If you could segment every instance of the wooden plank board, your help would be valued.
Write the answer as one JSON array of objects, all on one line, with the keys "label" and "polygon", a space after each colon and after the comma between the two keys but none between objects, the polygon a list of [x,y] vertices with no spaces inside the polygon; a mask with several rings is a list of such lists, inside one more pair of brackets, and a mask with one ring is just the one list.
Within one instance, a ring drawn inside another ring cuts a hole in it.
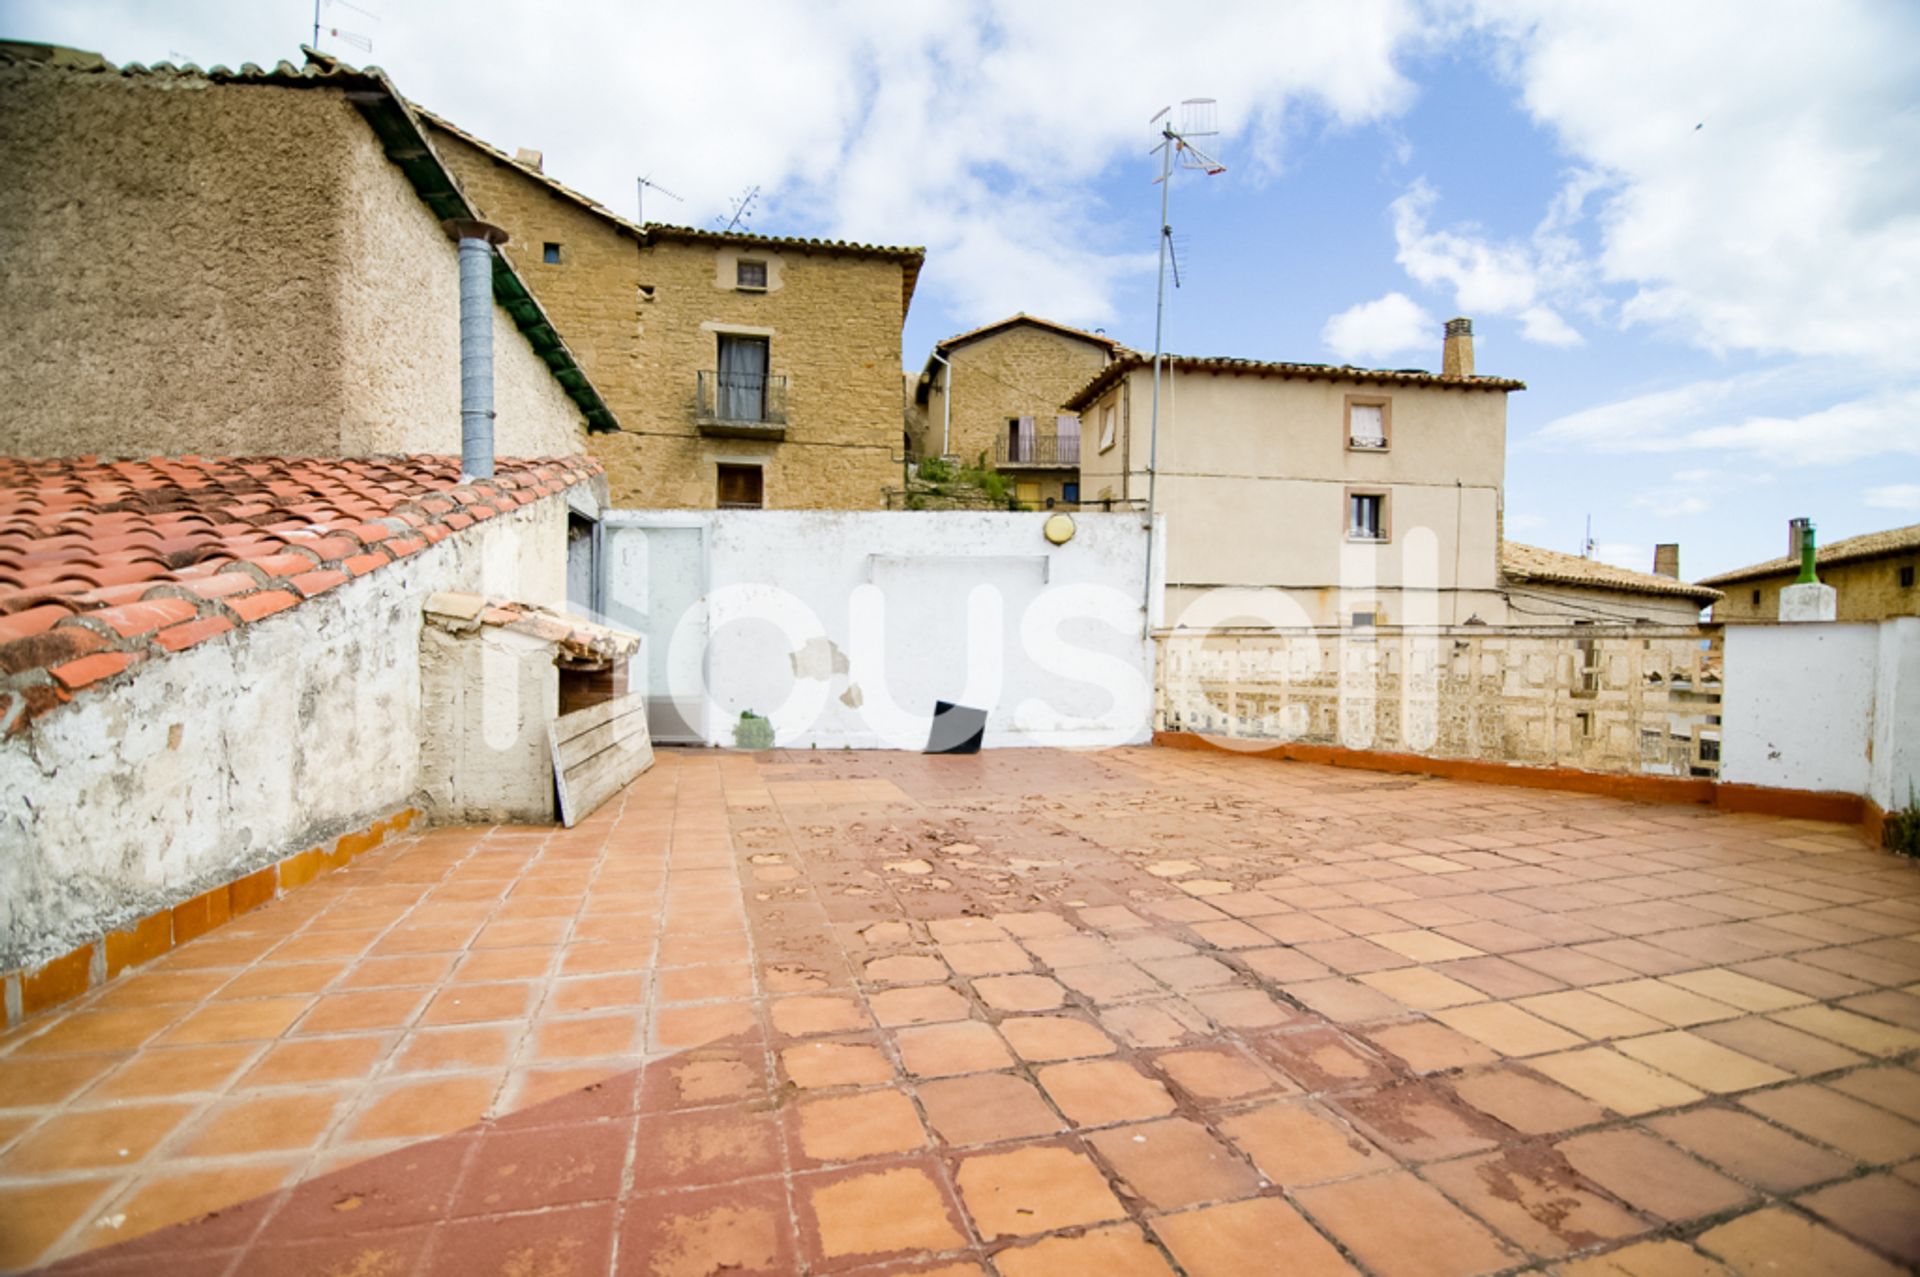
[{"label": "wooden plank board", "polygon": [[570,828],[597,809],[607,798],[649,768],[653,761],[644,694],[632,693],[554,719],[548,732],[562,823]]}]

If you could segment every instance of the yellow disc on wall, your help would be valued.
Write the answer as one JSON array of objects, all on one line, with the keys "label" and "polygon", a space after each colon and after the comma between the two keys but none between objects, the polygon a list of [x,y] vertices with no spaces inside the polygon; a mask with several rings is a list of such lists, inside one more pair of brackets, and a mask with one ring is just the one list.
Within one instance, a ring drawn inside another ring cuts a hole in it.
[{"label": "yellow disc on wall", "polygon": [[1043,525],[1043,531],[1047,540],[1054,545],[1063,545],[1075,535],[1076,526],[1072,518],[1064,513],[1056,513],[1048,518]]}]

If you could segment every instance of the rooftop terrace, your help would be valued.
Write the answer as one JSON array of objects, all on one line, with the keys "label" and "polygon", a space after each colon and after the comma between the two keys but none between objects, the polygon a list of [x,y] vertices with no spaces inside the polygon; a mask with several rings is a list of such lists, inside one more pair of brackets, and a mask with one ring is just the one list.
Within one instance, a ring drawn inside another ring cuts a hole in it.
[{"label": "rooftop terrace", "polygon": [[0,1039],[0,1265],[80,1272],[488,1272],[1064,1274],[1473,1273],[1899,1273],[1920,1259],[1920,873],[1839,826],[1164,749],[1093,753],[1017,750],[975,756],[673,753],[579,828],[440,829],[386,847]]}]

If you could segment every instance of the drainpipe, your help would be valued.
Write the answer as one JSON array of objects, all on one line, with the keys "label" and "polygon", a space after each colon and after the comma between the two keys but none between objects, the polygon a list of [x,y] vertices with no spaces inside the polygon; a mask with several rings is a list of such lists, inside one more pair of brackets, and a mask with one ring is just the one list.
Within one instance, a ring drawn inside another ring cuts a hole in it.
[{"label": "drainpipe", "polygon": [[952,370],[950,361],[936,351],[931,353],[931,358],[939,362],[944,369],[943,386],[943,430],[941,455],[944,459],[950,452],[951,382]]},{"label": "drainpipe", "polygon": [[1799,553],[1800,563],[1799,574],[1796,584],[1810,584],[1818,582],[1816,570],[1816,541],[1815,526],[1809,518],[1794,521],[1799,525]]},{"label": "drainpipe", "polygon": [[493,324],[492,272],[494,247],[508,241],[507,231],[479,220],[454,219],[442,224],[458,243],[459,279],[461,415],[461,482],[494,477]]}]

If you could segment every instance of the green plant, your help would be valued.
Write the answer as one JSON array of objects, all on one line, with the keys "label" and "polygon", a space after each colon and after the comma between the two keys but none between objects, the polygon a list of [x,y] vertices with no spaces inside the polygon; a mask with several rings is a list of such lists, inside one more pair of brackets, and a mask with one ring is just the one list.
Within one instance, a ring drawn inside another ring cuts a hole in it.
[{"label": "green plant", "polygon": [[955,469],[952,463],[941,457],[930,457],[919,461],[917,472],[919,478],[925,482],[938,484],[953,481]]},{"label": "green plant", "polygon": [[750,709],[742,712],[733,732],[735,747],[752,751],[770,749],[774,743],[774,730],[769,720],[754,714]]},{"label": "green plant", "polygon": [[1908,800],[1904,806],[1887,812],[1883,821],[1883,845],[1897,854],[1911,858],[1920,858],[1920,796],[1910,784]]}]

